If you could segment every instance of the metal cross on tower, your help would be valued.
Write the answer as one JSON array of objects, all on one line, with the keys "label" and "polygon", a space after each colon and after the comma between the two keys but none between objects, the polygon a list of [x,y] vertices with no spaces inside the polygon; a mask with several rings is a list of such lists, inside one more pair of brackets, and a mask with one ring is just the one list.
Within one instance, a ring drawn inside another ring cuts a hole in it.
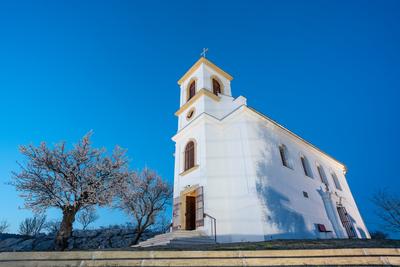
[{"label": "metal cross on tower", "polygon": [[206,53],[208,52],[208,48],[203,48],[203,52],[201,54],[202,57],[206,58]]}]

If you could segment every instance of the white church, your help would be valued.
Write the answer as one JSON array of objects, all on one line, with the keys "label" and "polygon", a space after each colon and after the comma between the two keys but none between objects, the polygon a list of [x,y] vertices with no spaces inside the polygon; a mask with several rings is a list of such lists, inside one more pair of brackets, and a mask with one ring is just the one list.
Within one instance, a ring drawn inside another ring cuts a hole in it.
[{"label": "white church", "polygon": [[180,86],[180,106],[175,114],[178,118],[178,129],[176,135],[172,138],[175,143],[175,164],[174,187],[173,222],[172,231],[187,230],[199,230],[221,242],[240,242],[284,239],[365,238],[370,237],[353,197],[346,179],[346,169],[345,165],[263,114],[247,106],[247,99],[242,96],[234,98],[231,89],[232,76],[202,56],[183,76],[178,82]]}]

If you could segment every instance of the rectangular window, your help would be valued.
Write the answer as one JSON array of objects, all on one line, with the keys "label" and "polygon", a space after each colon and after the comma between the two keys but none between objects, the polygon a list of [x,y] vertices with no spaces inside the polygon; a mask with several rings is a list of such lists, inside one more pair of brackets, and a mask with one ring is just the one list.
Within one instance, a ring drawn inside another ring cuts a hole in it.
[{"label": "rectangular window", "polygon": [[310,173],[309,175],[308,170],[306,165],[305,158],[304,157],[301,157],[301,160],[303,168],[305,175],[310,177]]},{"label": "rectangular window", "polygon": [[288,167],[287,159],[286,158],[285,151],[284,147],[280,146],[279,149],[282,162],[283,166]]},{"label": "rectangular window", "polygon": [[317,224],[318,231],[321,232],[331,232],[327,230],[324,224]]},{"label": "rectangular window", "polygon": [[335,186],[337,189],[342,191],[342,188],[338,179],[338,178],[335,173],[332,173],[331,175],[333,179]]},{"label": "rectangular window", "polygon": [[327,186],[328,186],[328,182],[326,178],[325,174],[321,166],[317,166],[318,171],[320,178],[322,182],[323,183]]}]

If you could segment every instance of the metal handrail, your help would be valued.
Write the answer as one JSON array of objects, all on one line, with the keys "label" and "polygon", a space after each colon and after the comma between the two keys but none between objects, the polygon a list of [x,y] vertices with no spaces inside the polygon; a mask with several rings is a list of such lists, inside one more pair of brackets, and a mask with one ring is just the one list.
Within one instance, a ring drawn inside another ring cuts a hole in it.
[{"label": "metal handrail", "polygon": [[213,226],[214,230],[214,239],[216,243],[217,241],[217,237],[216,224],[216,220],[217,222],[216,218],[206,213],[204,213],[204,217],[208,217],[212,220],[211,223],[212,223],[214,227]]}]

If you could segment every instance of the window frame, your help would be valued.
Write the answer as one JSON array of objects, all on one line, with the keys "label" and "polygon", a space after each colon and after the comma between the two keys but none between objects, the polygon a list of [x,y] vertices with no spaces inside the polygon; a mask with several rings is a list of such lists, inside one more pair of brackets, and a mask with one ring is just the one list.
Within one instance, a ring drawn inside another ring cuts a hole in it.
[{"label": "window frame", "polygon": [[343,191],[343,188],[340,182],[338,177],[337,177],[336,173],[332,171],[331,174],[332,180],[334,181],[335,187],[338,190]]},{"label": "window frame", "polygon": [[[187,91],[187,100],[186,102],[190,101],[196,94],[196,89],[197,83],[196,79],[192,79],[188,84]],[[193,95],[191,95],[192,91],[192,86],[194,83],[193,90]]]},{"label": "window frame", "polygon": [[196,109],[194,107],[190,109],[189,110],[186,114],[186,120],[188,121],[192,119],[194,117]]},{"label": "window frame", "polygon": [[221,79],[216,75],[212,75],[210,78],[211,82],[211,91],[214,95],[218,96],[219,95],[214,93],[213,80],[214,80],[219,83],[220,89],[220,93],[218,94],[224,94],[225,90],[224,84],[223,83]]},{"label": "window frame", "polygon": [[[186,144],[184,149],[183,166],[183,172],[185,172],[195,167],[196,165],[196,142],[193,140],[189,140]],[[187,147],[191,144],[193,144],[193,148],[189,148]],[[189,154],[190,153],[192,154]]]},{"label": "window frame", "polygon": [[322,165],[317,163],[316,166],[317,164],[317,171],[319,175],[321,182],[327,186],[328,188],[329,186],[329,182],[326,175],[325,171]]},{"label": "window frame", "polygon": [[287,168],[292,169],[292,168],[289,162],[288,153],[289,155],[286,145],[282,144],[280,144],[279,147],[278,147],[281,160],[282,165]]},{"label": "window frame", "polygon": [[300,159],[302,166],[304,175],[310,178],[313,178],[313,176],[308,159],[307,158],[304,154],[301,154]]},{"label": "window frame", "polygon": [[[218,81],[214,76],[212,79],[212,83],[213,95],[214,93],[217,97],[220,94],[222,94],[222,87],[220,81]],[[219,88],[218,87],[219,91],[217,93],[216,90],[214,86],[215,85],[214,83],[218,84]]]}]

